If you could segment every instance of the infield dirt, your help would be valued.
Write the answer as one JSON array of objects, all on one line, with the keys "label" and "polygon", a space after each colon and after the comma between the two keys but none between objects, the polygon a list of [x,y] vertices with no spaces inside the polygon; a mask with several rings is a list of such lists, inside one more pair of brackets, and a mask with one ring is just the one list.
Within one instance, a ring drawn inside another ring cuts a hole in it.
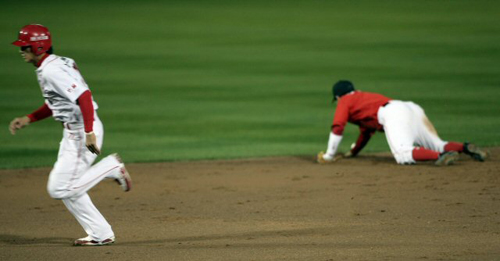
[{"label": "infield dirt", "polygon": [[492,156],[486,163],[475,162],[462,154],[462,160],[453,166],[437,167],[429,163],[410,166],[397,166],[389,154],[365,155],[355,159],[346,159],[331,165],[317,165],[312,157],[281,157],[246,160],[127,164],[135,184],[132,191],[124,194],[114,182],[104,181],[89,192],[97,206],[112,225],[116,235],[116,244],[103,247],[71,247],[73,239],[85,236],[84,232],[61,202],[50,198],[45,189],[50,168],[0,171],[0,260],[326,260],[500,260],[500,148],[491,148]]}]

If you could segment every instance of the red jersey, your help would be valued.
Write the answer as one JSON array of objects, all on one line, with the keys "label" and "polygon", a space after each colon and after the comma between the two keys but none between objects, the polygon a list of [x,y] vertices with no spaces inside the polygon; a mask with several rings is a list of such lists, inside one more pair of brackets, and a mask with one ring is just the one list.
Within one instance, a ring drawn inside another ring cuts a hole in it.
[{"label": "red jersey", "polygon": [[380,94],[358,91],[344,95],[339,99],[334,118],[332,127],[333,131],[336,135],[342,135],[346,124],[349,122],[358,125],[362,129],[374,131],[382,131],[383,127],[379,124],[377,114],[379,108],[388,103],[391,99]]}]

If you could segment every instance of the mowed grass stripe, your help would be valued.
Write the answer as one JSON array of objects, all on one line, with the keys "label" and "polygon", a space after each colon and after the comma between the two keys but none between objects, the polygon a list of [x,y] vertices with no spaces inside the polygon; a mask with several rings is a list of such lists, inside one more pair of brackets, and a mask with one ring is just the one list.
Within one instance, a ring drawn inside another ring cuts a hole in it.
[{"label": "mowed grass stripe", "polygon": [[[472,3],[468,1],[355,1],[289,1],[285,3],[265,1],[219,1],[215,2],[195,1],[92,1],[84,3],[40,3],[33,1],[3,4],[0,17],[0,42],[11,43],[22,25],[35,21],[44,24],[52,30],[56,54],[75,58],[99,105],[99,115],[106,129],[104,153],[119,152],[127,162],[140,162],[256,157],[279,155],[312,155],[325,148],[334,111],[329,88],[337,79],[351,79],[359,89],[382,93],[392,98],[414,101],[422,105],[444,140],[473,141],[482,146],[498,146],[500,138],[498,117],[500,92],[500,46],[500,25],[497,13],[500,3],[485,0]],[[23,63],[14,47],[0,48],[0,105],[5,131],[0,137],[0,168],[51,166],[55,160],[62,130],[59,124],[49,120],[34,124],[13,137],[8,134],[7,125],[13,117],[31,112],[43,103],[32,66]],[[378,133],[365,150],[369,152],[388,150],[384,135]],[[348,126],[341,149],[346,151],[357,135],[357,128]],[[36,12],[23,8],[29,3]]]}]

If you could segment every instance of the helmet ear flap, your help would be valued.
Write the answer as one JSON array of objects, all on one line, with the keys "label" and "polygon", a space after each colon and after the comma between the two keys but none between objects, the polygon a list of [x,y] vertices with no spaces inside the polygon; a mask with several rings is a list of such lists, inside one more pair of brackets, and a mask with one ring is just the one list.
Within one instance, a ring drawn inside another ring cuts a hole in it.
[{"label": "helmet ear flap", "polygon": [[37,56],[42,54],[46,52],[47,52],[50,47],[48,49],[46,44],[43,42],[36,42],[32,44],[32,52]]},{"label": "helmet ear flap", "polygon": [[32,45],[32,51],[36,56],[40,55],[46,52],[50,49],[51,45],[51,41],[50,39],[46,41],[41,41],[33,42]]}]

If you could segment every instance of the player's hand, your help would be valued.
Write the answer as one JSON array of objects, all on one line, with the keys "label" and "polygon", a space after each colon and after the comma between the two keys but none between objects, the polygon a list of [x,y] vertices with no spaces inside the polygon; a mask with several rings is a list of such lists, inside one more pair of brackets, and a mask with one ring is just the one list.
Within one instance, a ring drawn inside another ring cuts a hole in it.
[{"label": "player's hand", "polygon": [[17,131],[18,130],[30,124],[30,119],[26,116],[22,116],[24,117],[16,118],[10,122],[10,126],[9,124],[9,129],[12,135],[15,135]]},{"label": "player's hand", "polygon": [[91,152],[94,154],[98,155],[101,153],[99,148],[98,148],[95,134],[92,132],[88,133],[86,133],[86,146],[89,150]]},{"label": "player's hand", "polygon": [[354,157],[354,156],[351,151],[349,151],[344,154],[343,155],[344,158],[349,158]]},{"label": "player's hand", "polygon": [[324,153],[325,152],[319,152],[317,155],[317,162],[321,164],[326,164],[333,163],[343,158],[344,157],[342,154],[338,154],[334,156],[329,155]]}]

